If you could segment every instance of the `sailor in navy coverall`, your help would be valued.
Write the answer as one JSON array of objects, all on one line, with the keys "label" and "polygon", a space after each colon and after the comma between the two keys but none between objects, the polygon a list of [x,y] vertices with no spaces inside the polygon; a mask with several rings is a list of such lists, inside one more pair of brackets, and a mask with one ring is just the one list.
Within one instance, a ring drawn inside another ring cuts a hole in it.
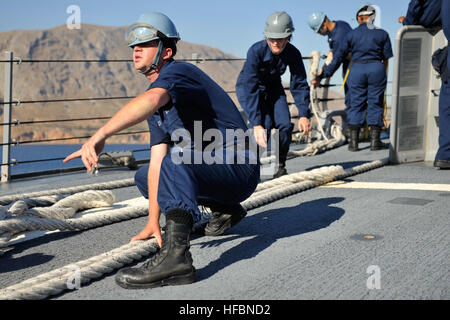
[{"label": "sailor in navy coverall", "polygon": [[[149,215],[147,225],[132,241],[148,239],[153,236],[161,249],[140,267],[121,269],[116,276],[116,283],[124,288],[131,289],[186,284],[195,282],[195,270],[189,248],[190,233],[195,223],[201,219],[198,204],[208,205],[213,213],[204,230],[206,235],[214,236],[219,235],[245,217],[246,211],[239,203],[251,196],[259,181],[259,162],[249,140],[245,145],[245,137],[246,125],[237,108],[225,91],[202,71],[192,64],[174,61],[173,57],[177,50],[176,43],[180,38],[172,21],[162,13],[142,14],[138,21],[129,27],[126,37],[132,50],[135,69],[144,75],[151,84],[146,92],[129,102],[87,141],[81,149],[67,157],[64,162],[80,156],[87,169],[98,166],[98,154],[103,149],[106,139],[115,133],[145,120],[149,123],[151,146],[150,164],[139,169],[135,177],[136,183],[143,196],[149,199]],[[161,212],[167,216],[163,241],[159,220]],[[175,148],[169,149],[174,142]]]},{"label": "sailor in navy coverall", "polygon": [[426,27],[441,26],[441,19],[440,15],[441,9],[441,4],[449,1],[445,0],[411,0],[408,9],[406,18],[403,16],[399,18],[399,22],[405,25],[420,25]]},{"label": "sailor in navy coverall", "polygon": [[[247,159],[244,164],[238,164],[237,159],[226,159],[235,144],[233,139],[226,140],[227,134],[226,130],[240,131],[246,131],[247,127],[237,108],[228,95],[202,71],[191,64],[169,60],[162,68],[157,80],[151,84],[149,91],[153,88],[163,88],[168,92],[172,99],[171,103],[161,108],[147,120],[149,126],[151,139],[150,148],[162,144],[172,144],[171,137],[175,136],[177,130],[186,130],[190,139],[190,145],[186,146],[182,152],[180,148],[172,150],[180,155],[167,155],[162,162],[159,180],[158,202],[163,213],[176,208],[185,210],[194,216],[194,222],[200,219],[200,213],[198,207],[198,200],[208,200],[214,202],[239,204],[253,193],[259,178],[259,167],[254,153],[242,144],[243,150]],[[202,140],[208,129],[216,129],[222,135],[222,145],[216,145],[215,149],[223,153],[222,155],[213,154],[214,157],[220,159],[220,164],[206,164],[204,150],[211,142]],[[148,197],[148,165],[139,169],[135,178],[136,184],[143,195]],[[174,157],[181,159],[188,159],[191,163],[177,164]],[[185,152],[191,152],[189,156],[184,156]],[[194,145],[198,140],[201,145]],[[249,158],[253,156],[252,165]],[[202,163],[194,163],[197,159]],[[194,136],[200,133],[200,137]]]},{"label": "sailor in navy coverall", "polygon": [[[447,57],[447,70],[446,77],[442,79],[442,83],[439,102],[439,149],[435,158],[434,166],[443,169],[450,169],[450,80],[448,76],[450,72],[450,54]],[[443,0],[442,2],[441,19],[444,33],[448,42],[450,38],[450,0]]]},{"label": "sailor in navy coverall", "polygon": [[[290,83],[290,91],[298,108],[299,128],[305,136],[310,130],[310,122],[311,112],[309,108],[310,102],[310,91],[305,70],[300,51],[289,42],[292,33],[294,29],[290,17],[284,12],[276,12],[269,17],[266,26],[265,33],[266,39],[253,44],[248,51],[247,59],[236,83],[236,92],[240,103],[247,115],[251,125],[255,131],[255,136],[259,145],[266,147],[265,143],[258,136],[258,132],[268,130],[270,135],[270,129],[275,128],[279,130],[279,170],[273,177],[277,177],[287,174],[285,167],[286,160],[292,138],[293,125],[290,118],[290,114],[285,92],[282,84],[281,77],[289,67],[291,76]],[[264,139],[267,141],[267,134]]]},{"label": "sailor in navy coverall", "polygon": [[359,129],[364,123],[367,113],[367,124],[370,129],[371,150],[377,150],[385,148],[385,146],[380,139],[381,128],[383,127],[384,97],[387,82],[387,78],[384,61],[390,59],[393,55],[390,38],[387,32],[381,29],[376,28],[370,21],[376,11],[371,6],[365,6],[358,11],[357,16],[360,26],[349,33],[346,38],[345,45],[340,48],[329,67],[330,72],[335,71],[343,60],[349,50],[352,54],[352,64],[349,76],[349,89],[351,97],[351,104],[347,111],[350,132],[349,151],[359,151],[358,145],[359,139],[358,135]]},{"label": "sailor in navy coverall", "polygon": [[[347,34],[353,30],[347,22],[338,20],[332,21],[324,14],[320,12],[315,12],[310,17],[309,24],[312,29],[321,35],[327,36],[328,38],[329,47],[333,57],[339,51],[341,47],[345,45]],[[318,77],[318,79],[313,80],[312,85],[319,85],[321,78],[331,78],[336,71],[335,66],[331,70],[330,65],[325,65]],[[349,51],[342,62],[342,77],[344,79],[351,61],[351,56]],[[347,108],[350,107],[350,95],[347,82],[344,86],[345,94],[345,104]],[[339,68],[340,64],[336,67]]]}]

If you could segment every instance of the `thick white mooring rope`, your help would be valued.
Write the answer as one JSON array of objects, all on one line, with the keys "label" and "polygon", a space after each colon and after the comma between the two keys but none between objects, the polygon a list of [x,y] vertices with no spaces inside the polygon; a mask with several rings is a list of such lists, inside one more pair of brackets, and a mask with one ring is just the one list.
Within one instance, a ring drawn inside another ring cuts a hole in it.
[{"label": "thick white mooring rope", "polygon": [[[121,180],[75,187],[41,191],[0,197],[0,256],[6,251],[7,244],[14,234],[26,231],[41,230],[84,230],[117,221],[117,219],[129,219],[139,217],[142,213],[141,207],[129,215],[120,213],[108,217],[104,216],[94,223],[90,217],[83,220],[63,221],[54,219],[68,219],[81,209],[80,204],[84,203],[84,209],[95,207],[94,200],[88,196],[100,195],[103,189],[107,193],[111,189],[134,186],[134,178]],[[331,133],[334,139],[318,141],[309,145],[303,150],[289,152],[288,157],[290,158],[313,155],[335,148],[345,143],[345,138],[340,127],[336,125],[332,127]],[[304,179],[305,173],[296,176],[282,177],[283,184],[288,179]],[[277,160],[274,155],[260,160],[263,165]],[[31,219],[30,215],[50,219]],[[38,208],[36,207],[54,204],[49,208]],[[111,200],[101,206],[110,205],[115,201]],[[86,195],[89,201],[79,202]],[[268,183],[272,185],[277,183],[278,179]],[[15,218],[22,217],[22,219],[7,219],[11,217]],[[1,204],[11,204],[9,208]],[[259,187],[258,191],[268,187]],[[308,175],[317,174],[317,172],[306,174]],[[109,197],[113,197],[112,192]],[[75,194],[73,197],[68,195]],[[66,197],[66,200],[60,200]],[[329,169],[321,169],[326,171]]]},{"label": "thick white mooring rope", "polygon": [[[12,195],[0,197],[0,249],[5,245],[12,235],[22,232],[37,230],[43,230],[78,231],[148,215],[148,205],[140,205],[110,210],[75,218],[71,218],[76,211],[93,207],[88,204],[81,205],[73,208],[69,205],[70,200],[69,194],[74,199],[79,192],[91,190],[108,190],[133,186],[135,179],[126,179],[117,181],[94,184],[82,186]],[[157,251],[157,245],[154,239],[139,241],[127,244],[104,254],[63,267],[0,290],[0,299],[44,299],[72,288],[70,281],[74,279],[74,272],[79,275],[78,280],[78,285],[82,285],[133,262],[149,255]],[[254,194],[241,204],[247,210],[254,209],[283,198],[330,182],[377,168],[382,166],[387,162],[383,160],[362,165],[345,171],[341,166],[333,166],[316,169],[309,172],[302,172],[289,175],[260,184]],[[337,147],[345,143],[345,139],[339,126],[333,125],[331,132],[333,138],[328,139],[321,127],[322,140],[308,145],[303,151],[289,151],[288,158],[315,155]],[[312,70],[317,72],[320,53],[316,52]],[[272,156],[261,159],[261,165],[276,161],[276,157]],[[110,199],[102,204],[94,205],[94,207],[109,206],[115,201]],[[207,220],[211,213],[203,208],[202,219]],[[36,208],[50,205],[50,208]],[[317,102],[312,94],[313,102]],[[318,111],[313,109],[316,116]]]},{"label": "thick white mooring rope", "polygon": [[[77,194],[67,196],[57,195],[43,197],[32,199],[24,199],[14,202],[6,212],[6,218],[10,217],[33,216],[45,218],[67,219],[73,217],[76,212],[87,209],[111,206],[115,201],[115,195],[109,190],[102,191],[88,190]],[[49,207],[40,207],[43,206],[48,205],[48,203],[54,203]]]},{"label": "thick white mooring rope", "polygon": [[[77,285],[82,285],[102,276],[149,255],[157,251],[157,245],[155,239],[144,241],[138,241],[130,243],[108,252],[79,262],[75,264],[56,269],[20,283],[0,290],[0,299],[17,300],[33,300],[44,299],[51,295],[55,295],[66,290],[72,285],[76,288]],[[79,279],[73,278],[79,276]]]},{"label": "thick white mooring rope", "polygon": [[[79,211],[94,208],[106,207],[114,204],[115,200],[114,194],[109,190],[101,191],[93,190],[89,190],[77,194],[68,196],[60,195],[56,195],[34,198],[30,198],[19,200],[11,204],[9,208],[2,206],[4,214],[0,223],[0,257],[4,251],[10,239],[16,234],[24,231],[43,230],[51,230],[62,229],[63,225],[68,227],[63,230],[74,230],[72,225],[63,219],[68,219],[72,217]],[[50,204],[54,204],[49,207],[36,207]]]},{"label": "thick white mooring rope", "polygon": [[22,194],[8,195],[0,197],[0,206],[8,205],[13,202],[22,199],[39,197],[51,195],[69,194],[73,194],[89,190],[108,190],[127,187],[134,186],[134,178],[129,178],[131,179],[126,179],[109,182],[100,183],[80,186],[48,190],[26,193]]},{"label": "thick white mooring rope", "polygon": [[[154,253],[158,248],[154,239],[149,240],[133,242],[98,256],[73,264],[64,267],[0,290],[0,299],[43,299],[70,289],[69,283],[73,278],[75,269],[79,277],[78,279],[81,284],[87,283],[93,280],[133,262]],[[307,180],[299,181],[301,174],[292,174],[292,178],[284,177],[272,185],[265,185],[265,192],[258,192],[242,203],[243,207],[249,210],[263,206],[269,203],[294,194],[322,185],[331,181],[341,179],[384,166],[388,160],[379,160],[349,169],[345,171],[341,167],[337,166],[331,167],[329,176],[323,173],[321,169],[317,169],[312,180]],[[144,209],[144,213],[147,214],[147,207],[143,207],[138,210]],[[127,211],[131,208],[123,208],[123,211]],[[321,174],[323,179],[318,178]]]}]

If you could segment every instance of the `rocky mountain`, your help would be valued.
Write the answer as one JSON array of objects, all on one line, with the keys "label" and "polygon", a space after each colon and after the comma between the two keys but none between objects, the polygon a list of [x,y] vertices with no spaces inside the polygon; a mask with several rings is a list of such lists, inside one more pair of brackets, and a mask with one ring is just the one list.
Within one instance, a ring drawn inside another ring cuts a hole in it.
[{"label": "rocky mountain", "polygon": [[[24,60],[57,60],[61,62],[24,62],[14,65],[13,86],[13,97],[22,101],[34,101],[83,98],[133,97],[143,92],[149,85],[146,79],[135,71],[131,59],[131,49],[127,47],[124,36],[127,27],[108,27],[92,25],[82,25],[81,29],[70,30],[64,26],[46,30],[13,31],[0,33],[0,50],[2,55],[0,59],[4,59],[4,51],[13,51],[15,57]],[[105,117],[111,116],[130,99],[118,100],[95,100],[46,103],[24,103],[13,109],[12,117],[22,123],[29,121],[44,121],[56,119],[79,119]],[[89,120],[34,124],[24,124],[13,127],[12,132],[13,138],[19,141],[40,140],[90,136],[105,120]],[[239,104],[233,92],[237,77],[243,65],[243,61],[221,61],[219,62],[202,62],[197,65],[223,87],[230,95],[237,105]],[[176,59],[191,59],[195,53],[198,58],[237,58],[216,48],[180,41]],[[148,143],[149,135],[140,133],[129,136],[118,136],[109,140],[110,143]],[[130,62],[65,62],[60,60],[130,60]],[[3,99],[3,82],[4,72],[0,72],[0,100]],[[134,132],[146,130],[146,124],[142,124],[127,131]],[[54,142],[57,143],[82,143],[84,139]]]}]

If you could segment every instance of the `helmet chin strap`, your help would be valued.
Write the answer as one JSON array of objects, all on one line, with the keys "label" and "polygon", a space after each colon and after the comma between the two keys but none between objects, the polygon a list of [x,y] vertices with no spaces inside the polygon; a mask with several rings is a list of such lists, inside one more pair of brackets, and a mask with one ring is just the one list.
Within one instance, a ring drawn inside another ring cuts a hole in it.
[{"label": "helmet chin strap", "polygon": [[147,68],[148,69],[144,71],[138,70],[138,72],[144,75],[146,75],[152,71],[156,69],[161,56],[163,46],[162,41],[159,41],[157,53],[151,66]]}]

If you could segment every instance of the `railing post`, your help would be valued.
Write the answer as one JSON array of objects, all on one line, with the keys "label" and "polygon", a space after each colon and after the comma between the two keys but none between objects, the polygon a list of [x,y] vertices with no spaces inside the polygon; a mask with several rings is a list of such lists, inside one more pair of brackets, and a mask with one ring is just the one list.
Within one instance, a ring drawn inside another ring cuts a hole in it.
[{"label": "railing post", "polygon": [[9,182],[11,177],[10,172],[10,151],[11,131],[11,114],[12,108],[13,70],[13,52],[5,51],[5,60],[11,61],[5,63],[4,84],[4,109],[3,107],[4,115],[3,138],[2,163],[5,163],[1,167],[1,182]]},{"label": "railing post", "polygon": [[191,58],[192,60],[196,60],[194,61],[193,62],[194,65],[198,65],[199,64],[198,59],[198,53],[192,53]]}]

